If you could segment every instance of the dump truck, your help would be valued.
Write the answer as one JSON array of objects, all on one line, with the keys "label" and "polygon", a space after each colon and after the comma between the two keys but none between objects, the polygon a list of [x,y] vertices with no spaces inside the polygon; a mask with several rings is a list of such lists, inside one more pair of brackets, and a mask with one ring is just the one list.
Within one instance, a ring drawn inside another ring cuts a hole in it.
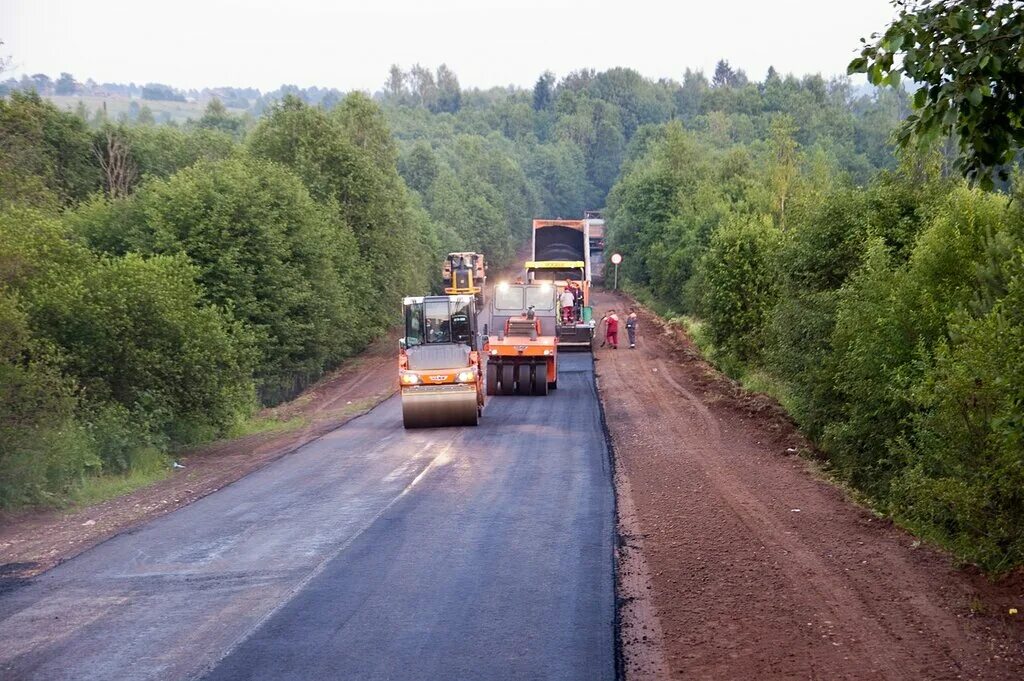
[{"label": "dump truck", "polygon": [[444,284],[443,293],[450,295],[472,295],[476,298],[478,306],[483,306],[486,283],[486,263],[483,255],[475,252],[454,252],[448,254],[443,261],[442,276]]},{"label": "dump truck", "polygon": [[501,282],[495,288],[491,303],[491,329],[485,328],[486,380],[486,394],[491,395],[546,395],[550,389],[557,388],[558,369],[557,364],[558,343],[555,334],[555,325],[558,315],[555,287],[549,282],[530,284]]},{"label": "dump truck", "polygon": [[528,280],[534,282],[548,281],[555,287],[557,296],[574,281],[573,287],[579,290],[571,319],[567,320],[556,314],[556,336],[561,348],[591,350],[595,331],[595,324],[590,303],[590,285],[591,281],[589,220],[535,219],[533,223],[532,258],[526,264]]},{"label": "dump truck", "polygon": [[481,339],[478,333],[476,298],[472,295],[446,295],[403,298],[405,334],[400,340],[399,375],[403,420],[405,428],[477,425],[485,403],[481,351]]}]

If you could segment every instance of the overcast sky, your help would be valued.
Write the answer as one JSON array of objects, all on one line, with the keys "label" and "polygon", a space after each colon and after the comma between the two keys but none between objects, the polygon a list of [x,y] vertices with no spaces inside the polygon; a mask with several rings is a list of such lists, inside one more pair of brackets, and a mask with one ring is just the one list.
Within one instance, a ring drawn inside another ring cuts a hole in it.
[{"label": "overcast sky", "polygon": [[760,80],[770,64],[783,73],[840,75],[864,36],[884,28],[895,14],[889,0],[681,0],[661,2],[622,0],[618,2],[547,0],[492,1],[484,0],[365,0],[361,2],[309,0],[0,0],[0,55],[13,57],[14,75],[70,71],[78,80],[161,82],[184,88],[227,85],[273,89],[283,83],[375,91],[383,85],[390,64],[450,65],[464,87],[503,85],[531,86],[542,71],[549,69],[561,76],[580,67],[630,66],[647,76],[679,78],[687,67],[711,71],[720,57]]}]

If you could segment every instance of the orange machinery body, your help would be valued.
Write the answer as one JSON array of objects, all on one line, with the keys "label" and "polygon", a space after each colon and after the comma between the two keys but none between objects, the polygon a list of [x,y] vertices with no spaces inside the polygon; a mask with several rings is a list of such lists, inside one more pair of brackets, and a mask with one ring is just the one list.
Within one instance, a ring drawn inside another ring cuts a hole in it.
[{"label": "orange machinery body", "polygon": [[476,328],[476,311],[474,297],[469,295],[408,297],[403,300],[407,335],[401,340],[398,367],[398,374],[404,426],[409,428],[477,425],[485,404],[483,360]]},{"label": "orange machinery body", "polygon": [[[480,353],[474,350],[469,352],[469,367],[414,370],[409,369],[409,360],[406,351],[402,350],[399,356],[399,366],[400,388],[403,390],[421,387],[462,385],[476,389],[478,396],[478,403],[481,409],[485,403],[483,384],[483,373]],[[464,375],[468,371],[472,372],[474,377],[470,380],[459,380],[469,378]],[[416,376],[415,383],[410,382],[407,376]]]},{"label": "orange machinery body", "polygon": [[557,340],[555,336],[541,336],[541,325],[539,319],[511,318],[505,322],[504,332],[496,338],[490,338],[484,348],[487,354],[486,387],[487,394],[547,395],[549,389],[557,388],[558,369],[557,364]]}]

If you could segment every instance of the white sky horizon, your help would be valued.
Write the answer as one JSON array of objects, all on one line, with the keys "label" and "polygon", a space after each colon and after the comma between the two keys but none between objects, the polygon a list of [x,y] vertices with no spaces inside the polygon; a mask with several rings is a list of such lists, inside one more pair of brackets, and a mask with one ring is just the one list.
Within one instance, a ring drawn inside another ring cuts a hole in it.
[{"label": "white sky horizon", "polygon": [[381,89],[393,62],[405,69],[417,62],[432,69],[444,62],[456,73],[463,88],[531,87],[545,69],[561,77],[581,68],[629,67],[654,80],[665,78],[680,80],[687,67],[710,74],[721,57],[760,81],[771,64],[782,74],[838,76],[857,52],[860,38],[884,30],[896,13],[889,0],[740,0],[727,4],[683,0],[667,8],[649,0],[633,0],[624,11],[621,4],[562,0],[478,1],[466,0],[382,0],[375,4],[313,0],[181,0],[171,4],[139,0],[0,0],[0,56],[11,56],[12,65],[2,78],[43,73],[55,78],[61,72],[71,72],[79,81],[165,83],[183,89],[226,86],[255,87],[265,92],[289,84],[374,92]]}]

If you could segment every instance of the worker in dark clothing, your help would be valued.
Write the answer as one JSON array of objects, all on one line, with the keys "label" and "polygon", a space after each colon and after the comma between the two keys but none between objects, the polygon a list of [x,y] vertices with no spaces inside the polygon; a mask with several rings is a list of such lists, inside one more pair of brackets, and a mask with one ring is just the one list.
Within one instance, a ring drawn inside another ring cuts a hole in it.
[{"label": "worker in dark clothing", "polygon": [[626,329],[629,341],[629,347],[634,350],[636,346],[636,335],[638,324],[638,320],[636,312],[634,308],[629,308],[629,313],[626,322]]}]

